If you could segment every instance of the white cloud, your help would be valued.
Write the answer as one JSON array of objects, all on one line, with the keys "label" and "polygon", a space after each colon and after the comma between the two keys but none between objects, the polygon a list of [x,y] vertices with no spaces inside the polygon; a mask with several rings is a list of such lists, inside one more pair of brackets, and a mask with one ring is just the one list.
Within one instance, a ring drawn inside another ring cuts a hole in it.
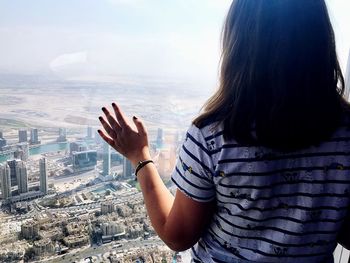
[{"label": "white cloud", "polygon": [[56,71],[60,70],[60,68],[74,64],[79,64],[86,63],[87,61],[87,52],[85,51],[81,52],[80,52],[65,54],[61,55],[57,57],[51,62],[49,66],[50,66],[51,70]]},{"label": "white cloud", "polygon": [[127,6],[136,7],[140,7],[140,5],[142,5],[146,4],[146,0],[107,0],[107,2],[108,2],[115,5],[120,6],[120,5]]}]

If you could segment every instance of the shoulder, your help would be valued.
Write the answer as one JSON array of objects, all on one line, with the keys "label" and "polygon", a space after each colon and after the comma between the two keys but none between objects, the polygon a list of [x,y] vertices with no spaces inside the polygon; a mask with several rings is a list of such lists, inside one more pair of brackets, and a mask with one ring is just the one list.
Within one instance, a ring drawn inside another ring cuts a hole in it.
[{"label": "shoulder", "polygon": [[346,135],[350,136],[350,110],[346,109],[345,108],[341,116],[339,125],[338,126],[334,134],[333,133],[333,137],[336,136],[334,137],[341,135],[345,136]]},{"label": "shoulder", "polygon": [[224,144],[224,134],[223,123],[219,122],[211,122],[206,125],[202,125],[199,127],[193,124],[192,124],[188,130],[187,134],[186,141],[192,141],[203,150],[208,154],[211,155],[213,151],[214,151],[219,148]]},{"label": "shoulder", "polygon": [[211,121],[213,122],[208,122],[202,125],[198,126],[194,124],[191,125],[188,131],[189,134],[194,135],[198,134],[200,136],[206,141],[210,140],[217,137],[223,136],[224,129],[223,124],[222,122],[218,121]]},{"label": "shoulder", "polygon": [[197,121],[193,122],[196,123],[196,127],[200,129],[217,124],[223,121],[222,118],[222,114],[216,113],[217,114],[212,114],[203,118],[199,120],[201,121],[195,122]]}]

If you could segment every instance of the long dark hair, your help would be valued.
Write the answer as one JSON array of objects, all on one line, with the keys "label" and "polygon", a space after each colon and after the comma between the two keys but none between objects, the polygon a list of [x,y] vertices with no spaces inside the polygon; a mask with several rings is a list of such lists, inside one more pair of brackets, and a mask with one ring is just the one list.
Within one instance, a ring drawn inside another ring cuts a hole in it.
[{"label": "long dark hair", "polygon": [[316,144],[329,137],[339,124],[345,103],[343,98],[344,88],[344,78],[337,57],[334,32],[330,20],[326,4],[323,0],[234,0],[227,16],[222,35],[222,51],[219,89],[207,102],[201,115],[194,120],[195,126],[201,126],[209,120],[224,122],[224,138],[229,139],[234,139],[241,143],[258,143],[265,146],[282,150],[294,150]]}]

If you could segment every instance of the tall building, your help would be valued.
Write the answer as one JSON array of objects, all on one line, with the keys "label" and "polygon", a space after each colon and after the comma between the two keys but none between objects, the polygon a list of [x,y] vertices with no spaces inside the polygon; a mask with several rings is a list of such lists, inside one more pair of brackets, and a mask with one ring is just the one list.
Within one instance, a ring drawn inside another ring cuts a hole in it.
[{"label": "tall building", "polygon": [[106,214],[114,212],[117,210],[116,206],[113,201],[109,201],[101,203],[101,212],[102,214]]},{"label": "tall building", "polygon": [[30,132],[30,143],[33,144],[39,144],[38,129],[34,128],[32,128]]},{"label": "tall building", "polygon": [[33,248],[34,254],[40,257],[47,256],[53,254],[55,251],[55,247],[51,239],[49,238],[45,238],[33,242]]},{"label": "tall building", "polygon": [[126,178],[132,178],[133,176],[133,172],[134,174],[133,168],[131,163],[128,159],[124,157],[123,162],[123,177]]},{"label": "tall building", "polygon": [[97,131],[95,132],[95,136],[94,140],[95,138],[95,143],[98,144],[100,144],[104,142],[104,141]]},{"label": "tall building", "polygon": [[91,151],[75,152],[74,151],[72,155],[73,163],[73,168],[75,172],[79,172],[84,171],[95,169],[95,168],[97,164],[97,151],[93,150],[89,150]]},{"label": "tall building", "polygon": [[88,139],[92,139],[93,137],[93,131],[92,127],[88,126],[90,127],[87,127],[87,137]]},{"label": "tall building", "polygon": [[24,162],[20,160],[9,160],[7,163],[10,169],[11,186],[12,185],[18,185],[18,192],[20,193],[24,193],[28,192],[28,181],[27,170],[25,162]]},{"label": "tall building", "polygon": [[3,132],[4,131],[0,130],[0,138],[3,138]]},{"label": "tall building", "polygon": [[17,178],[17,167],[16,169],[18,162],[22,161],[21,160],[15,159],[11,160],[8,160],[7,163],[10,168],[10,172],[11,184],[13,186],[18,185]]},{"label": "tall building", "polygon": [[48,190],[48,182],[47,165],[46,158],[43,158],[39,160],[39,164],[40,178],[40,191],[45,194],[47,194]]},{"label": "tall building", "polygon": [[165,177],[167,174],[168,169],[169,161],[167,157],[167,153],[163,151],[161,151],[158,158],[158,170],[159,174],[161,177]]},{"label": "tall building", "polygon": [[156,142],[158,147],[161,148],[163,146],[164,140],[163,129],[159,128],[158,129],[157,134],[157,138]]},{"label": "tall building", "polygon": [[110,145],[105,142],[103,142],[103,176],[107,176],[110,175],[111,159],[111,150]]},{"label": "tall building", "polygon": [[174,145],[170,147],[169,158],[169,167],[171,171],[175,168],[177,159],[177,150],[176,145],[175,147]]},{"label": "tall building", "polygon": [[116,222],[106,222],[101,224],[102,235],[105,236],[111,236],[120,234],[125,233],[125,229],[124,228],[120,223]]},{"label": "tall building", "polygon": [[0,178],[1,182],[2,198],[6,200],[7,199],[10,197],[11,197],[11,174],[10,176],[11,171],[10,167],[6,164],[0,164]]},{"label": "tall building", "polygon": [[7,141],[3,138],[0,138],[0,149],[2,152],[3,148],[4,147],[7,145]]},{"label": "tall building", "polygon": [[80,152],[87,151],[88,147],[86,143],[83,141],[78,141],[70,143],[70,155],[73,155],[74,152]]},{"label": "tall building", "polygon": [[27,142],[22,142],[24,143],[18,143],[17,145],[17,149],[14,153],[14,157],[23,161],[27,161],[29,157],[29,146]]},{"label": "tall building", "polygon": [[19,143],[26,142],[28,141],[27,130],[20,130],[18,131],[19,139]]},{"label": "tall building", "polygon": [[57,140],[59,142],[66,142],[67,140],[67,132],[66,128],[59,128],[59,132]]},{"label": "tall building", "polygon": [[18,191],[20,194],[23,193],[27,193],[28,191],[28,181],[27,168],[25,162],[21,161],[19,161],[16,166],[16,173],[18,185]]},{"label": "tall building", "polygon": [[32,240],[39,236],[39,225],[37,221],[32,220],[24,222],[21,226],[21,236],[26,239],[28,240]]}]

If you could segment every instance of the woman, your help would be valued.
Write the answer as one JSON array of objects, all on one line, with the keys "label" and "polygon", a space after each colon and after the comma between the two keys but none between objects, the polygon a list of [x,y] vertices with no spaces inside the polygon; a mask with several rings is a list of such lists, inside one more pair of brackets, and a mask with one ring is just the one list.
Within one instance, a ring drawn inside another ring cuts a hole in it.
[{"label": "woman", "polygon": [[[205,105],[203,113],[195,119],[188,131],[172,179],[178,188],[175,198],[165,187],[150,157],[146,129],[140,119],[133,117],[134,129],[117,105],[113,104],[114,116],[104,107],[106,119],[99,117],[106,133],[99,131],[101,135],[111,146],[130,160],[136,169],[149,216],[158,235],[172,249],[178,251],[192,248],[193,262],[305,262],[333,262],[333,252],[337,244],[337,236],[345,220],[350,202],[350,130],[348,105],[343,97],[344,80],[337,58],[334,35],[325,2],[321,0],[300,1],[296,0],[234,0],[228,13],[223,32],[223,45],[221,66],[220,87]],[[344,234],[341,239],[345,245],[348,237]]]}]

